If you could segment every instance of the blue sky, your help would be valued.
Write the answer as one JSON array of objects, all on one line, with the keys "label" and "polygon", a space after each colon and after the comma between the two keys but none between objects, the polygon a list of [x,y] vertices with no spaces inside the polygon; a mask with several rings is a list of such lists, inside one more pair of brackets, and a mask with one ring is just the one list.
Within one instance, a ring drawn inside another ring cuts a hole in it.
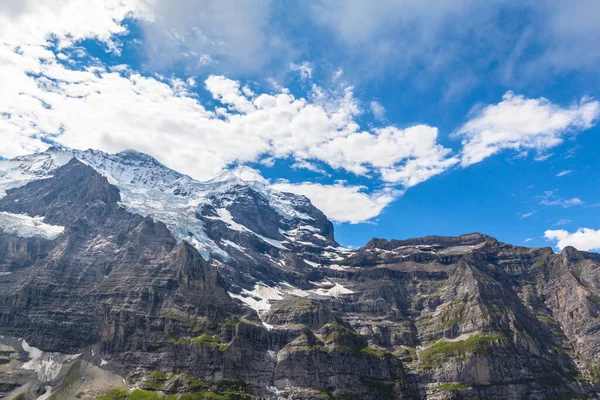
[{"label": "blue sky", "polygon": [[439,0],[426,3],[412,0],[344,1],[339,0],[289,1],[95,0],[91,1],[9,0],[0,5],[0,137],[0,156],[6,158],[43,150],[51,143],[74,148],[97,148],[111,153],[132,147],[150,154],[169,166],[199,179],[208,179],[224,168],[234,169],[248,179],[266,179],[280,189],[305,194],[335,222],[338,242],[358,247],[373,237],[402,238],[429,235],[454,235],[478,231],[516,245],[564,247],[569,244],[585,250],[600,248],[598,172],[600,165],[598,48],[600,3],[591,0],[534,2]]}]

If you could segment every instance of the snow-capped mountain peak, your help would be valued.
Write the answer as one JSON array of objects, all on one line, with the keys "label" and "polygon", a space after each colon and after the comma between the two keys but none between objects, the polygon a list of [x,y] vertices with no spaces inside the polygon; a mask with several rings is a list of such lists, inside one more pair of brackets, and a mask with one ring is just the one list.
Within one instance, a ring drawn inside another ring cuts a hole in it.
[{"label": "snow-capped mountain peak", "polygon": [[[229,256],[224,247],[205,225],[209,220],[211,227],[218,220],[228,229],[256,236],[268,245],[285,249],[284,242],[300,240],[298,233],[309,232],[328,239],[333,243],[332,230],[324,215],[314,207],[306,197],[277,191],[266,182],[258,180],[243,181],[234,171],[224,171],[209,181],[199,181],[169,168],[151,156],[134,150],[127,150],[114,154],[91,149],[83,151],[52,147],[44,152],[0,161],[0,197],[4,196],[7,190],[25,185],[30,181],[52,177],[55,170],[75,158],[92,167],[120,190],[122,205],[130,211],[145,216],[150,216],[165,223],[179,241],[185,240],[192,244],[207,259],[213,254],[225,259]],[[253,218],[262,218],[270,213],[274,215],[269,219],[266,227],[264,221],[254,222]]]}]

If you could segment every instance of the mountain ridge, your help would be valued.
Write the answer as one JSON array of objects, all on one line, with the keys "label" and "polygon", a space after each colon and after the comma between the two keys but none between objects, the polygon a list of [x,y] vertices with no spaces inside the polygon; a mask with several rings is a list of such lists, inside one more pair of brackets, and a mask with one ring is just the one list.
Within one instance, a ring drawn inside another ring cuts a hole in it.
[{"label": "mountain ridge", "polygon": [[[567,248],[557,255],[551,249],[511,246],[479,232],[455,237],[433,236],[402,240],[374,239],[358,250],[343,249],[335,241],[331,222],[305,198],[229,181],[169,185],[183,178],[135,152],[104,160],[103,153],[87,153],[84,162],[53,149],[50,154],[0,161],[0,187],[5,193],[0,199],[0,214],[12,217],[10,231],[0,217],[0,369],[0,393],[36,398],[50,386],[49,398],[102,398],[111,390],[145,391],[145,395],[199,398],[366,399],[418,398],[427,399],[475,398],[496,399],[590,398],[600,394],[600,292],[600,255]],[[59,234],[45,237],[31,234],[49,225]],[[198,238],[205,238],[217,246],[207,255]],[[146,174],[138,161],[159,169]],[[124,169],[116,157],[141,169]],[[54,372],[31,375],[31,369]],[[178,218],[162,221],[160,215]],[[77,376],[77,385],[66,377]]]}]

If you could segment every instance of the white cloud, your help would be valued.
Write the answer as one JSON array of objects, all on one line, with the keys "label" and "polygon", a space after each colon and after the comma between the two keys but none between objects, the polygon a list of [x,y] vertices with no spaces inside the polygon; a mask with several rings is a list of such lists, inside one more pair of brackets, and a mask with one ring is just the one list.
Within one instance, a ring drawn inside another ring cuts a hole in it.
[{"label": "white cloud", "polygon": [[312,79],[312,74],[313,70],[311,65],[309,62],[305,61],[300,64],[291,63],[290,66],[290,70],[294,71],[299,73],[300,77],[305,80]]},{"label": "white cloud", "polygon": [[384,106],[380,103],[376,101],[371,101],[370,105],[371,111],[373,115],[376,119],[380,121],[384,121],[386,116],[386,110]]},{"label": "white cloud", "polygon": [[488,106],[477,112],[457,131],[457,135],[463,138],[462,165],[467,166],[478,162],[505,149],[520,151],[534,150],[541,153],[562,143],[564,138],[568,134],[591,128],[600,114],[600,103],[585,97],[578,103],[566,108],[554,104],[544,98],[530,99],[507,92],[500,103]]},{"label": "white cloud", "polygon": [[533,240],[533,238],[527,238],[523,241],[526,243],[527,243]]},{"label": "white cloud", "polygon": [[559,199],[546,201],[542,201],[540,204],[553,206],[554,205],[561,206],[565,208],[576,205],[580,205],[584,202],[578,198],[571,198],[569,199]]},{"label": "white cloud", "polygon": [[296,184],[285,182],[274,183],[275,188],[282,191],[300,194],[307,196],[315,206],[321,210],[332,220],[338,222],[346,222],[354,224],[367,221],[379,215],[385,207],[401,195],[401,192],[388,189],[371,193],[366,193],[364,187],[339,183],[328,185],[307,182]]},{"label": "white cloud", "polygon": [[534,215],[534,212],[530,212],[522,214],[520,218],[522,218],[522,219],[530,217]]},{"label": "white cloud", "polygon": [[95,38],[105,43],[111,47],[115,47],[115,35],[126,33],[126,27],[120,23],[125,17],[151,18],[150,10],[146,6],[146,2],[142,0],[94,0],[88,1],[66,0],[3,0],[0,9],[0,43],[13,47],[25,44],[36,45],[46,45],[52,33],[52,39],[57,39],[60,47],[67,47],[82,39],[89,38]]},{"label": "white cloud", "polygon": [[584,202],[580,199],[576,197],[572,198],[560,198],[555,195],[553,191],[546,191],[544,195],[541,197],[540,204],[548,206],[560,206],[566,208],[573,206],[582,205]]},{"label": "white cloud", "polygon": [[572,173],[572,170],[564,170],[555,175],[558,177],[561,177],[569,174]]},{"label": "white cloud", "polygon": [[326,171],[314,164],[306,160],[299,160],[291,165],[292,170],[293,169],[303,169],[311,171],[322,174],[326,174]]},{"label": "white cloud", "polygon": [[566,225],[572,222],[571,220],[567,219],[561,219],[554,223],[555,226],[561,226]]},{"label": "white cloud", "polygon": [[268,180],[261,175],[260,171],[251,167],[245,166],[239,166],[232,170],[232,173],[244,181],[249,182],[259,182],[263,184],[271,184]]},{"label": "white cloud", "polygon": [[417,125],[405,129],[401,129],[391,126],[375,129],[371,132],[361,131],[356,131],[344,136],[338,136],[319,147],[311,150],[313,156],[327,163],[334,168],[342,168],[357,174],[367,174],[372,167],[379,171],[384,181],[410,187],[422,182],[444,171],[457,163],[458,159],[450,156],[451,150],[445,148],[437,143],[438,129],[425,125]]},{"label": "white cloud", "polygon": [[364,186],[349,185],[343,181],[337,181],[333,184],[321,184],[308,182],[296,183],[280,180],[274,183],[262,176],[259,170],[246,166],[238,166],[232,172],[241,179],[247,182],[259,182],[273,187],[278,190],[307,196],[315,206],[325,213],[329,219],[336,222],[353,224],[366,222],[379,215],[387,205],[403,194],[401,191],[388,188],[370,193],[366,192]]},{"label": "white cloud", "polygon": [[596,230],[588,228],[580,228],[575,232],[571,233],[565,230],[547,230],[544,234],[545,238],[551,241],[556,241],[556,247],[561,250],[567,246],[572,246],[583,251],[596,250],[600,249],[600,230]]},{"label": "white cloud", "polygon": [[205,87],[219,104],[212,111],[201,104],[196,96],[189,94],[197,82],[143,76],[123,66],[110,70],[100,64],[77,71],[58,61],[54,53],[41,46],[21,46],[18,52],[3,45],[0,49],[0,82],[4,93],[0,101],[0,128],[4,137],[9,137],[10,146],[0,149],[0,156],[9,157],[42,149],[48,146],[44,138],[72,148],[94,148],[111,152],[132,148],[149,153],[171,167],[201,179],[209,178],[232,163],[254,162],[264,157],[279,158],[293,157],[299,162],[317,160],[338,168],[359,174],[380,174],[387,181],[411,186],[441,172],[457,161],[448,157],[450,151],[437,143],[438,129],[423,125],[400,129],[390,126],[369,131],[361,129],[355,120],[361,111],[350,86],[339,92],[329,92],[315,85],[306,98],[296,98],[287,91],[276,93],[255,93],[238,82],[222,76],[210,76],[205,82]]}]

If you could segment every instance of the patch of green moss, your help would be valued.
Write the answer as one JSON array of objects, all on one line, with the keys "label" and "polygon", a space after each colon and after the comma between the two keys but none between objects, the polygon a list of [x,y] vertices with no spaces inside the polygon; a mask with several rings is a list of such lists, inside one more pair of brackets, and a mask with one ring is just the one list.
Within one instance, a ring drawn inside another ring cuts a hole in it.
[{"label": "patch of green moss", "polygon": [[227,319],[220,323],[221,326],[228,328],[235,328],[240,321],[240,318],[236,317],[235,318],[231,318]]},{"label": "patch of green moss", "polygon": [[167,339],[167,343],[180,344],[190,344],[199,343],[207,347],[212,348],[219,348],[219,350],[226,350],[229,346],[229,344],[220,342],[218,336],[214,335],[211,335],[207,333],[203,333],[202,335],[195,337],[191,337],[171,338]]},{"label": "patch of green moss", "polygon": [[196,337],[192,339],[192,342],[196,343],[200,343],[208,347],[215,348],[215,347],[219,347],[220,343],[218,337],[219,336],[206,334]]},{"label": "patch of green moss", "polygon": [[97,396],[97,400],[127,400],[127,393],[125,389],[110,389],[98,397]]},{"label": "patch of green moss", "polygon": [[261,326],[262,326],[262,324],[254,321],[252,321],[242,317],[242,318],[239,319],[239,322],[246,325]]},{"label": "patch of green moss", "polygon": [[225,395],[223,395],[210,391],[202,391],[204,392],[184,393],[179,396],[178,400],[230,400],[231,398]]},{"label": "patch of green moss", "polygon": [[164,396],[155,391],[148,391],[140,389],[136,389],[130,393],[129,398],[131,400],[164,400]]},{"label": "patch of green moss", "polygon": [[307,298],[297,298],[287,306],[294,312],[297,313],[302,313],[323,308],[322,304],[318,302],[311,300]]},{"label": "patch of green moss", "polygon": [[178,314],[171,311],[165,311],[160,314],[161,317],[170,319],[176,321],[180,321],[184,322],[188,319],[183,316]]},{"label": "patch of green moss", "polygon": [[167,373],[160,371],[154,371],[145,378],[141,388],[148,390],[158,390],[162,389],[169,380],[169,376]]},{"label": "patch of green moss", "polygon": [[187,377],[186,378],[186,382],[189,388],[191,389],[195,389],[202,388],[207,386],[205,382],[199,379],[197,379],[189,376]]},{"label": "patch of green moss", "polygon": [[461,391],[470,389],[470,387],[462,384],[450,383],[442,383],[434,388],[434,390],[439,391]]},{"label": "patch of green moss", "polygon": [[404,346],[404,348],[408,351],[409,355],[409,356],[412,360],[416,360],[417,358],[416,352],[416,348],[414,347],[408,346]]},{"label": "patch of green moss", "polygon": [[390,352],[386,350],[373,347],[367,347],[369,346],[359,349],[360,353],[380,358],[391,355],[391,353]]},{"label": "patch of green moss", "polygon": [[234,391],[248,393],[250,392],[250,385],[243,381],[234,381],[222,380],[217,383],[217,391],[221,392],[224,391]]},{"label": "patch of green moss", "polygon": [[546,253],[544,254],[543,254],[541,258],[533,265],[532,269],[536,269],[539,268],[545,264],[547,260],[548,256],[548,254]]},{"label": "patch of green moss", "polygon": [[326,346],[318,344],[316,344],[308,347],[306,348],[310,351],[314,351],[329,352],[330,350],[330,348]]},{"label": "patch of green moss", "polygon": [[359,335],[358,333],[351,329],[335,321],[326,325],[323,329],[326,330],[330,330],[330,332],[325,336],[324,340],[327,342],[334,342],[340,339],[341,336],[346,334],[355,335]]},{"label": "patch of green moss", "polygon": [[585,376],[581,374],[577,374],[572,377],[572,379],[578,381],[592,381],[594,380],[590,377]]},{"label": "patch of green moss", "polygon": [[460,298],[456,298],[451,302],[444,306],[444,307],[440,314],[435,316],[431,315],[423,318],[417,323],[422,327],[420,329],[424,331],[441,331],[450,328],[463,320],[463,315],[465,311],[465,305],[466,299]]},{"label": "patch of green moss", "polygon": [[420,358],[422,362],[421,366],[424,368],[435,366],[441,361],[449,357],[462,356],[469,353],[474,354],[484,354],[489,347],[496,343],[507,340],[507,337],[501,333],[494,333],[490,334],[473,334],[464,340],[452,341],[448,341],[440,340],[432,345],[421,351]]},{"label": "patch of green moss", "polygon": [[537,315],[536,318],[541,322],[544,324],[550,324],[552,322],[550,318],[546,316],[542,315]]},{"label": "patch of green moss", "polygon": [[55,390],[50,397],[50,400],[58,400],[62,399],[69,398],[75,395],[74,390],[81,377],[81,365],[83,359],[79,358],[70,366],[68,371],[59,386],[57,390]]},{"label": "patch of green moss", "polygon": [[482,312],[482,317],[487,319],[501,316],[505,314],[505,310],[504,310],[497,304],[493,304],[489,305],[485,304],[480,304],[480,308]]},{"label": "patch of green moss", "polygon": [[179,324],[183,324],[191,327],[192,331],[197,332],[201,332],[205,331],[208,320],[206,317],[200,317],[196,315],[191,315],[179,310],[173,309],[162,310],[160,316],[170,320],[175,321]]},{"label": "patch of green moss", "polygon": [[320,398],[326,399],[330,399],[334,397],[332,395],[326,391],[320,390],[313,390],[312,389],[311,394]]}]

